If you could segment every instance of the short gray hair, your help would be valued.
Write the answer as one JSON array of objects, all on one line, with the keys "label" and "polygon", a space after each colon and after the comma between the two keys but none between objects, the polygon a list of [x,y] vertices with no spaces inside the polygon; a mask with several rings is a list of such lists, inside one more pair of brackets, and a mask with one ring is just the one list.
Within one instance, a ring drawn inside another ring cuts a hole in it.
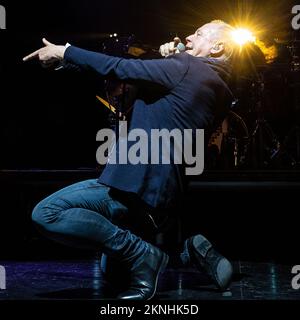
[{"label": "short gray hair", "polygon": [[214,20],[209,23],[212,23],[218,25],[218,31],[213,33],[212,36],[212,40],[214,41],[221,42],[223,43],[225,48],[224,53],[224,57],[222,58],[226,61],[230,60],[232,57],[236,46],[234,42],[232,37],[232,33],[235,29],[230,25],[221,20]]}]

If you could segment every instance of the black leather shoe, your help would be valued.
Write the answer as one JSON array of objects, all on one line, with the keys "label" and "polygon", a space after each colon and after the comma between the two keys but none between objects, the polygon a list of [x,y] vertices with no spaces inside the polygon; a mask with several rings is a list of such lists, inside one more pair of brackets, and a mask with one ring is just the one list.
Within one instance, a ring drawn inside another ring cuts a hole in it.
[{"label": "black leather shoe", "polygon": [[168,255],[163,252],[159,249],[149,244],[149,250],[144,256],[141,262],[130,270],[130,284],[128,290],[118,295],[116,299],[137,300],[149,300],[155,295],[159,274],[164,270],[168,263],[169,258]]},{"label": "black leather shoe", "polygon": [[190,238],[186,240],[184,246],[184,250],[181,256],[183,261],[184,262],[189,256],[190,262],[194,263],[197,268],[201,271],[205,270],[205,272],[219,289],[223,290],[227,289],[231,281],[233,271],[231,263],[214,249],[213,248],[211,243],[203,236],[199,234]]}]

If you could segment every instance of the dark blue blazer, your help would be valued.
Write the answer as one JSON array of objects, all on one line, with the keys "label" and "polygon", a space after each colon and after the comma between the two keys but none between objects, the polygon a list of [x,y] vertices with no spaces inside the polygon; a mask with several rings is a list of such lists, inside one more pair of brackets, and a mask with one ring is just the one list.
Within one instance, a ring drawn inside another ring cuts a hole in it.
[{"label": "dark blue blazer", "polygon": [[[141,128],[150,133],[150,129],[160,129],[165,128],[169,130],[176,128],[181,129],[201,129],[210,130],[217,118],[222,118],[229,109],[232,99],[232,95],[227,83],[229,75],[229,69],[227,65],[215,59],[201,58],[192,56],[184,52],[167,58],[147,60],[124,59],[84,50],[70,45],[66,50],[64,58],[67,62],[80,66],[81,68],[93,70],[103,76],[115,76],[121,80],[140,81],[145,85],[145,83],[156,83],[165,89],[161,95],[149,100],[149,91],[146,98],[142,90],[135,101],[129,129]],[[108,163],[98,181],[119,190],[133,193],[150,206],[156,208],[167,208],[175,205],[183,191],[185,178],[185,172],[180,165],[172,163],[168,164],[112,164]],[[149,151],[149,160],[151,156]]]}]

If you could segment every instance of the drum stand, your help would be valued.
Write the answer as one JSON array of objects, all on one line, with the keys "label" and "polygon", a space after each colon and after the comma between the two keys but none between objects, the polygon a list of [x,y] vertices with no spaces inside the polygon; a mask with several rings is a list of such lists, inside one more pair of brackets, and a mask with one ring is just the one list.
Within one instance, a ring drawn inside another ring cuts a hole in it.
[{"label": "drum stand", "polygon": [[282,158],[286,161],[285,165],[291,166],[293,168],[297,167],[298,169],[300,166],[300,76],[300,40],[295,39],[288,47],[291,55],[290,70],[291,75],[295,75],[292,78],[291,90],[292,99],[291,104],[292,102],[294,112],[293,117],[295,121],[294,125],[293,125],[286,136],[278,153],[277,158]]},{"label": "drum stand", "polygon": [[294,92],[295,96],[293,102],[295,109],[295,117],[296,121],[295,123],[289,131],[286,137],[285,138],[280,151],[280,155],[285,155],[286,160],[288,161],[288,165],[292,167],[293,168],[300,168],[300,93],[299,95],[300,89],[300,82],[297,86],[297,90]]},{"label": "drum stand", "polygon": [[252,94],[251,98],[254,105],[254,109],[257,115],[253,131],[250,136],[250,145],[252,153],[251,156],[251,160],[252,164],[255,169],[260,169],[264,168],[269,165],[272,159],[279,149],[280,145],[278,140],[270,125],[264,117],[263,111],[264,107],[264,99],[265,87],[262,73],[258,75],[258,80],[252,83]]}]

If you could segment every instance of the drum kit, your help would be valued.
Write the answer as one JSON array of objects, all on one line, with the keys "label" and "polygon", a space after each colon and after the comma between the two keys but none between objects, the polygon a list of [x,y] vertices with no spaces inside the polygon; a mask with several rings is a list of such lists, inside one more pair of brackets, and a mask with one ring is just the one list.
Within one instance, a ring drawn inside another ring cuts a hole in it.
[{"label": "drum kit", "polygon": [[213,169],[283,169],[298,168],[300,164],[300,54],[300,40],[292,40],[285,43],[281,42],[277,44],[285,47],[290,54],[285,58],[274,63],[254,66],[255,71],[246,75],[237,73],[235,84],[235,94],[236,98],[228,115],[213,136],[214,140],[218,142],[218,148],[209,143],[208,154],[208,168]]},{"label": "drum kit", "polygon": [[[281,41],[276,40],[276,44],[282,53],[274,62],[262,64],[260,59],[251,62],[252,68],[251,72],[238,71],[234,76],[234,93],[235,99],[227,116],[219,127],[210,137],[206,154],[206,166],[210,169],[261,169],[294,168],[300,166],[300,40]],[[103,43],[103,52],[119,56],[142,56],[153,58],[152,50],[140,44],[136,45],[136,40],[133,34],[127,37],[113,37]],[[125,99],[132,90],[122,83],[107,82],[106,87],[106,94],[108,102],[112,98],[117,106],[116,99],[123,100],[118,104],[122,106],[127,104]],[[121,94],[111,94],[119,90]],[[114,117],[114,121],[119,117]]]}]

